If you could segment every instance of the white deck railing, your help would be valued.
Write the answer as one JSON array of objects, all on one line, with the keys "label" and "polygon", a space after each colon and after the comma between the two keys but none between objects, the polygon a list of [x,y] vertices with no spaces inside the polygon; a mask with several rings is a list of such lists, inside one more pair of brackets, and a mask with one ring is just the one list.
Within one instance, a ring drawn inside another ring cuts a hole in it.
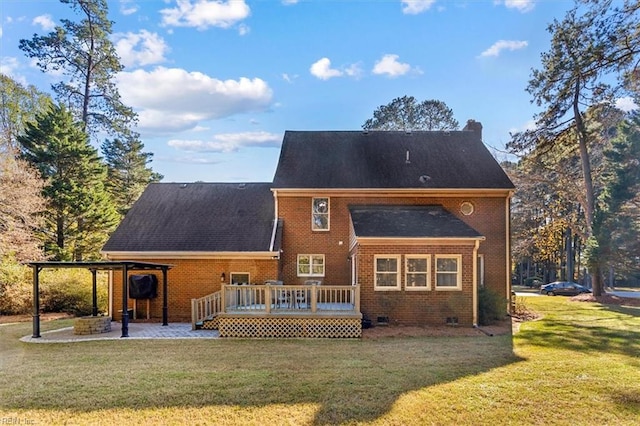
[{"label": "white deck railing", "polygon": [[196,330],[196,324],[201,322],[207,319],[211,319],[222,311],[222,294],[220,291],[200,298],[191,300],[192,310],[192,329]]},{"label": "white deck railing", "polygon": [[195,329],[195,324],[221,313],[251,314],[256,313],[272,314],[291,313],[303,314],[316,313],[334,313],[338,314],[351,313],[360,313],[360,286],[297,285],[266,285],[222,285],[221,291],[198,299],[192,299],[192,325]]}]

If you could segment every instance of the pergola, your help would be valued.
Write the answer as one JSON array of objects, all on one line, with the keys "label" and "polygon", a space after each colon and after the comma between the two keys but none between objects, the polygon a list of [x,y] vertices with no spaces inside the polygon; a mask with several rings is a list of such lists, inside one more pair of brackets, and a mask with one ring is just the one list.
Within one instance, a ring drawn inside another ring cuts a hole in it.
[{"label": "pergola", "polygon": [[82,268],[90,270],[92,274],[92,282],[93,286],[92,299],[93,306],[92,315],[96,317],[98,313],[97,300],[97,271],[109,271],[122,270],[122,333],[121,337],[129,337],[128,332],[129,317],[128,312],[128,275],[129,271],[140,271],[161,270],[163,275],[163,306],[162,311],[163,321],[162,326],[168,326],[168,300],[167,271],[173,266],[171,265],[133,261],[91,261],[83,262],[41,261],[43,262],[31,262],[27,264],[33,268],[33,338],[40,338],[40,327],[39,274],[43,269],[78,268]]}]

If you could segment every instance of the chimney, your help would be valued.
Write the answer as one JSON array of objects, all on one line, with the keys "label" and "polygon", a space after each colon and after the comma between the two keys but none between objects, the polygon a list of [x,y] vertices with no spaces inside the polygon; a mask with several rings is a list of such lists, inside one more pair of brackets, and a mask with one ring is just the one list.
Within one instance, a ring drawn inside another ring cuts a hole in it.
[{"label": "chimney", "polygon": [[482,124],[479,122],[472,119],[469,119],[463,129],[463,131],[471,131],[476,132],[479,137],[480,140],[482,140]]}]

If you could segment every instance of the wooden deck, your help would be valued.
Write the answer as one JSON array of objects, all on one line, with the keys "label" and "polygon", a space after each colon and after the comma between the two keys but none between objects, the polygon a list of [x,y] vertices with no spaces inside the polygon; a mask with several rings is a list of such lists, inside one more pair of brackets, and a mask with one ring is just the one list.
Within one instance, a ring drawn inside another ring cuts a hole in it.
[{"label": "wooden deck", "polygon": [[224,285],[221,291],[200,299],[192,299],[192,324],[195,329],[197,322],[204,322],[210,328],[217,328],[220,332],[221,337],[361,337],[361,315],[359,303],[359,286],[333,286],[315,285],[289,286],[266,284],[268,285]]}]

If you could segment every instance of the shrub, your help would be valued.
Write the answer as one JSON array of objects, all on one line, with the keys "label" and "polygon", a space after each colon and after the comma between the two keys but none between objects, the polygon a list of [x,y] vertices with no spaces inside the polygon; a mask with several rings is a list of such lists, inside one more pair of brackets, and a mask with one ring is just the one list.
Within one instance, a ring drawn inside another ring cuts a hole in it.
[{"label": "shrub", "polygon": [[479,306],[478,313],[478,319],[479,325],[489,325],[495,322],[495,321],[503,319],[507,313],[507,300],[506,300],[493,291],[485,287],[479,288],[478,301]]},{"label": "shrub", "polygon": [[0,261],[0,314],[9,315],[25,314],[29,313],[32,305],[32,277],[31,268],[25,266],[10,258],[7,258]]},{"label": "shrub", "polygon": [[[90,271],[83,269],[60,269],[58,270],[44,270],[40,275],[41,301],[41,308],[43,312],[63,312],[79,316],[92,315],[92,277]],[[108,291],[104,274],[99,274],[97,287],[98,307],[99,312],[105,312],[107,308]]]}]

